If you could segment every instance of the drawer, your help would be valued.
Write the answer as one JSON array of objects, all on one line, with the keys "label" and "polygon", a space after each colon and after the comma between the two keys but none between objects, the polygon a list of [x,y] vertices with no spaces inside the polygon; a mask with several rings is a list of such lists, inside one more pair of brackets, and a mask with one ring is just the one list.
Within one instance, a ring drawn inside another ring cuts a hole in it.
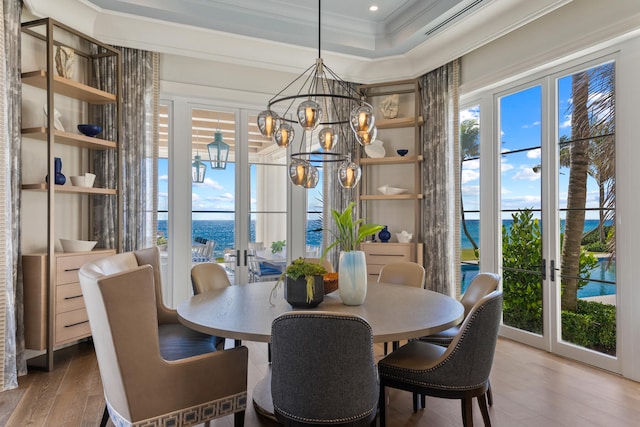
[{"label": "drawer", "polygon": [[78,282],[78,271],[83,264],[102,258],[110,254],[103,251],[98,253],[85,253],[74,255],[56,256],[56,284],[58,285]]},{"label": "drawer", "polygon": [[59,345],[68,342],[73,341],[90,336],[91,332],[86,309],[82,308],[82,309],[61,313],[56,315],[55,324],[55,345]]},{"label": "drawer", "polygon": [[79,283],[71,283],[69,284],[60,285],[56,287],[56,314],[58,314],[66,312],[85,308],[84,300],[83,300],[81,287]]}]

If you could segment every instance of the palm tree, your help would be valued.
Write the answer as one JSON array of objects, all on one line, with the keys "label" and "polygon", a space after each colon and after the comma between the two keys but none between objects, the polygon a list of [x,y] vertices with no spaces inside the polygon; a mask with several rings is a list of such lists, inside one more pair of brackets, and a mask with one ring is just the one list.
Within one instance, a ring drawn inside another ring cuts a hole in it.
[{"label": "palm tree", "polygon": [[[477,119],[469,119],[461,122],[460,127],[460,141],[461,161],[460,174],[462,174],[462,163],[466,160],[479,156],[479,125]],[[460,194],[462,226],[464,233],[472,245],[477,258],[478,255],[478,246],[468,230],[465,217],[463,198]]]}]

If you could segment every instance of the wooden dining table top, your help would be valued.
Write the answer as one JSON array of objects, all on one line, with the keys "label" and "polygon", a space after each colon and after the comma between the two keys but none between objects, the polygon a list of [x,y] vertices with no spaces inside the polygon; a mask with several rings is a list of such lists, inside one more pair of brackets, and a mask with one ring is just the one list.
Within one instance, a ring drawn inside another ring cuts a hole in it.
[{"label": "wooden dining table top", "polygon": [[247,340],[259,342],[269,342],[271,335],[271,322],[282,313],[297,310],[327,311],[356,314],[366,319],[372,328],[375,342],[389,342],[421,337],[433,334],[459,324],[464,317],[464,308],[458,301],[451,297],[421,288],[369,281],[366,299],[362,305],[352,306],[343,304],[338,290],[324,296],[324,300],[318,307],[311,309],[292,308],[284,298],[283,284],[280,284],[270,303],[270,295],[276,282],[262,282],[232,285],[220,290],[210,291],[191,297],[180,304],[177,308],[178,317],[181,323],[192,329],[208,334],[238,340]]}]

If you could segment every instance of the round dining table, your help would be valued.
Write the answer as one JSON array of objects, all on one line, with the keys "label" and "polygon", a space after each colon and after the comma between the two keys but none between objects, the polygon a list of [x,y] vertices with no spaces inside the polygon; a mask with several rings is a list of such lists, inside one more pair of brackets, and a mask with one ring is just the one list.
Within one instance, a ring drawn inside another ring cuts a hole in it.
[{"label": "round dining table", "polygon": [[[430,335],[459,324],[463,318],[464,308],[456,299],[439,293],[409,286],[375,282],[369,282],[365,301],[362,305],[352,306],[343,304],[337,291],[324,296],[323,302],[316,308],[303,310],[316,310],[349,313],[361,316],[371,325],[374,342],[388,342],[404,340]],[[179,320],[189,328],[212,335],[238,340],[247,340],[261,342],[270,342],[272,321],[281,314],[293,310],[301,310],[288,304],[284,298],[282,284],[273,293],[275,282],[258,282],[230,286],[196,295],[182,302],[177,309]],[[259,414],[274,419],[269,373],[258,383],[253,391],[254,407]]]}]

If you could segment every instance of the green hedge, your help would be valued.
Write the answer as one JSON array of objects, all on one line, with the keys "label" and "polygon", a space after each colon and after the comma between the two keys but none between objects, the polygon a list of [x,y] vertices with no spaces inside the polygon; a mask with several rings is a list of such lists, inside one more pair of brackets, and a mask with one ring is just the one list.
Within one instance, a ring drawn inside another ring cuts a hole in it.
[{"label": "green hedge", "polygon": [[612,355],[616,355],[616,307],[611,305],[588,301],[578,300],[578,307],[576,312],[562,311],[562,339],[571,343]]}]

